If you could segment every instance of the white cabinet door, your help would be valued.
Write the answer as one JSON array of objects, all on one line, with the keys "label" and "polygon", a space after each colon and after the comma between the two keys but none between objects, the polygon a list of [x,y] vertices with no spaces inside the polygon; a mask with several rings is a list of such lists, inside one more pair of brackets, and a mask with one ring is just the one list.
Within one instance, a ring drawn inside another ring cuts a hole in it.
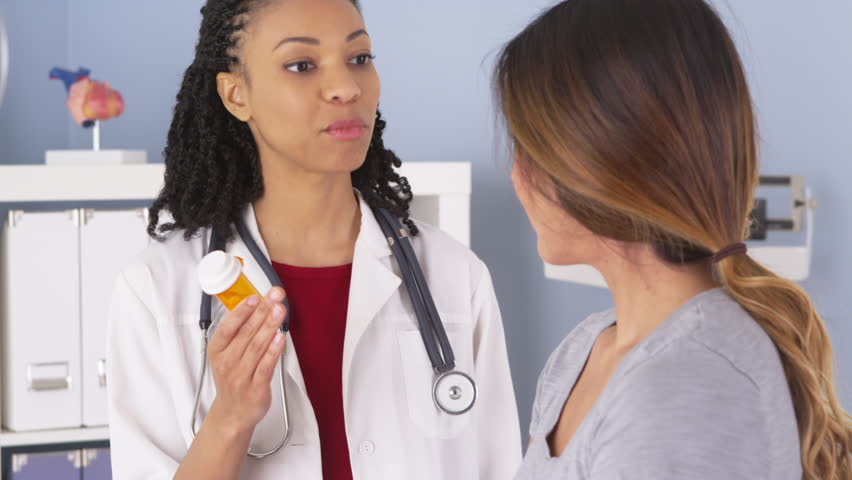
[{"label": "white cabinet door", "polygon": [[2,383],[3,425],[12,430],[20,431],[81,426],[80,343],[79,253],[79,210],[61,212],[10,212],[3,230],[0,258],[3,262],[0,295],[3,305],[1,322],[3,326],[2,339],[3,361]]},{"label": "white cabinet door", "polygon": [[99,210],[85,209],[82,216],[80,259],[81,263],[81,292],[83,425],[87,426],[104,425],[108,424],[105,369],[107,316],[110,298],[116,277],[123,268],[148,245],[145,209],[125,210]]}]

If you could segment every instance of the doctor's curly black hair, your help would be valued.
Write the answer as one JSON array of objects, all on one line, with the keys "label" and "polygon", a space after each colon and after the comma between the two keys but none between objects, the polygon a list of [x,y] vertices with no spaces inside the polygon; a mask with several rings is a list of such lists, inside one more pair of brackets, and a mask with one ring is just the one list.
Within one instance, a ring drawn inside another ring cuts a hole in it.
[{"label": "doctor's curly black hair", "polygon": [[[262,196],[263,186],[261,166],[255,141],[249,127],[227,111],[218,93],[216,77],[219,72],[232,71],[239,67],[238,43],[251,14],[270,0],[209,0],[201,10],[202,18],[195,58],[184,74],[164,151],[165,169],[164,186],[149,210],[148,235],[157,240],[164,241],[166,232],[184,228],[184,238],[188,240],[202,228],[211,227],[225,242],[233,236],[231,225],[240,217],[246,205]],[[409,206],[412,196],[409,182],[394,170],[402,165],[400,159],[383,145],[382,135],[386,123],[377,111],[375,126],[364,164],[352,173],[352,182],[370,206],[385,208],[402,219],[414,236],[418,229],[409,217]],[[166,211],[172,220],[160,225],[160,215]],[[353,4],[359,9],[357,0]]]}]

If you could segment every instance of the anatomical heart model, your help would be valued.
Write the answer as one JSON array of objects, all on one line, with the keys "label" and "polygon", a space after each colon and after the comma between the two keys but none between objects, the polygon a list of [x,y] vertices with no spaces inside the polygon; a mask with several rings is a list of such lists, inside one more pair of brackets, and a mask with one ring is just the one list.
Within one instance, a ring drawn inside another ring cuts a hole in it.
[{"label": "anatomical heart model", "polygon": [[111,88],[108,82],[100,82],[90,79],[90,70],[80,67],[76,73],[56,67],[50,71],[50,79],[60,79],[64,84],[68,94],[66,104],[73,118],[77,124],[87,128],[94,126],[96,120],[106,120],[121,115],[124,109],[124,100],[118,91]]},{"label": "anatomical heart model", "polygon": [[124,101],[122,95],[107,83],[94,80],[90,77],[90,70],[82,67],[75,72],[56,67],[49,72],[49,78],[62,81],[66,89],[66,104],[74,121],[79,125],[90,130],[92,134],[92,150],[47,150],[45,154],[45,163],[49,165],[134,164],[146,163],[147,158],[145,150],[115,149],[101,150],[100,133],[100,125],[102,121],[114,118],[122,114],[124,110]]}]

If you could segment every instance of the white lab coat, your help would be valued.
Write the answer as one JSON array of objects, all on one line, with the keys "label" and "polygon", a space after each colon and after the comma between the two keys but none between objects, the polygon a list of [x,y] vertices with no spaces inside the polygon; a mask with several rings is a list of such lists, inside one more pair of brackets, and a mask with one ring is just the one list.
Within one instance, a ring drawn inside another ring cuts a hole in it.
[{"label": "white lab coat", "polygon": [[[396,261],[369,207],[361,200],[362,223],[355,247],[343,355],[343,407],[354,480],[512,479],[521,461],[519,426],[500,313],[487,267],[468,249],[438,229],[418,222],[421,234],[412,241],[455,353],[457,369],[470,374],[477,381],[478,399],[472,410],[460,416],[447,415],[434,405],[431,392],[434,377]],[[190,423],[201,363],[199,317],[201,294],[195,271],[209,244],[209,229],[188,241],[183,240],[183,231],[173,232],[165,242],[153,242],[137,261],[125,268],[117,280],[111,308],[108,338],[108,378],[110,429],[113,469],[116,480],[170,480],[192,442]],[[240,478],[256,480],[318,480],[322,478],[318,428],[292,342],[288,339],[285,368],[292,432],[288,444],[276,454],[261,460],[247,458]],[[272,406],[255,431],[252,444],[261,451],[277,444],[282,431],[278,373],[273,377]],[[272,286],[255,262],[246,261],[246,275],[263,294]],[[208,368],[201,400],[202,420],[215,396],[215,386]],[[266,255],[251,206],[244,213],[245,223]],[[238,237],[227,244],[228,252],[247,259],[252,257]],[[226,314],[223,306],[214,299],[213,326]]]}]

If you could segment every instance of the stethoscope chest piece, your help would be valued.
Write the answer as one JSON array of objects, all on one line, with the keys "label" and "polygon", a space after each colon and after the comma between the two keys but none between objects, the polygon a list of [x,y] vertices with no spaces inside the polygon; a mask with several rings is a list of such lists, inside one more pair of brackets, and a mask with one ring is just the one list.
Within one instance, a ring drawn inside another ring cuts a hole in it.
[{"label": "stethoscope chest piece", "polygon": [[439,408],[445,412],[452,415],[459,415],[465,413],[471,409],[475,402],[477,394],[477,390],[474,382],[470,376],[458,371],[451,371],[442,374],[435,380],[433,390],[434,401]]}]

